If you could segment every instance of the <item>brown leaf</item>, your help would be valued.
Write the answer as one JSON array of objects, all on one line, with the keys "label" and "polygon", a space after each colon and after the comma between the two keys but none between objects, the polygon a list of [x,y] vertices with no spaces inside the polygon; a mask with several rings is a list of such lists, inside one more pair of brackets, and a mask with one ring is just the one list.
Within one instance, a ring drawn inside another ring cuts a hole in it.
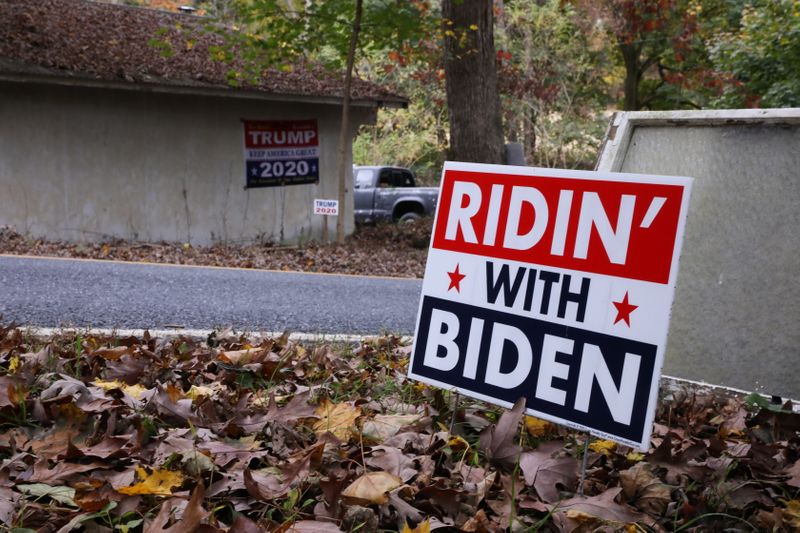
[{"label": "brown leaf", "polygon": [[49,468],[47,459],[40,459],[34,466],[33,474],[27,481],[34,483],[45,483],[51,485],[59,485],[67,478],[73,475],[98,469],[104,469],[110,467],[103,462],[93,462],[85,464],[79,464],[67,462],[58,462],[51,468]]},{"label": "brown leaf", "polygon": [[193,412],[193,401],[189,398],[180,398],[180,391],[171,386],[166,387],[158,386],[156,393],[152,399],[152,403],[160,414],[183,423],[189,422],[194,425],[198,425],[200,421],[198,416]]},{"label": "brown leaf", "polygon": [[682,477],[687,476],[696,481],[702,481],[709,475],[710,469],[705,466],[696,464],[688,463],[706,451],[707,444],[701,441],[696,442],[686,449],[676,454],[673,451],[672,434],[667,434],[659,447],[650,454],[648,458],[648,462],[653,465],[665,468],[667,470],[666,477],[667,484],[678,485]]},{"label": "brown leaf", "polygon": [[207,517],[209,513],[203,509],[202,504],[204,493],[204,487],[200,483],[194,490],[190,499],[180,519],[169,528],[165,527],[170,517],[173,506],[173,500],[168,500],[163,503],[159,512],[155,519],[144,527],[144,533],[195,533],[202,520]]},{"label": "brown leaf", "polygon": [[625,499],[632,502],[637,509],[655,515],[662,515],[672,500],[672,486],[665,484],[652,472],[652,467],[646,463],[638,463],[629,469],[619,473],[620,481]]},{"label": "brown leaf", "polygon": [[518,432],[519,424],[523,417],[526,403],[526,398],[520,398],[515,403],[511,410],[505,411],[496,425],[492,425],[483,430],[480,435],[479,446],[493,463],[510,470],[516,462],[521,450],[515,442]]},{"label": "brown leaf", "polygon": [[231,525],[230,530],[231,532],[240,533],[265,533],[268,531],[243,515],[238,514]]},{"label": "brown leaf", "polygon": [[269,404],[266,417],[265,422],[274,422],[288,423],[303,419],[316,418],[315,407],[309,404],[308,401],[310,395],[309,391],[303,393],[295,394],[287,404],[282,407],[278,407],[275,401],[274,393],[270,397]]},{"label": "brown leaf", "polygon": [[390,473],[400,478],[406,483],[418,473],[416,468],[414,459],[406,455],[396,448],[385,446],[376,446],[372,448],[371,456],[364,459],[367,465]]},{"label": "brown leaf", "polygon": [[19,392],[23,386],[22,381],[5,375],[0,377],[0,408],[7,407],[16,408],[21,398]]},{"label": "brown leaf", "polygon": [[611,488],[596,496],[585,498],[577,497],[562,501],[548,506],[555,515],[566,517],[567,531],[572,531],[578,527],[580,523],[589,520],[597,520],[610,523],[615,526],[621,526],[629,524],[637,524],[652,525],[657,521],[646,514],[637,512],[627,506],[616,503],[615,499],[621,492],[622,488]]},{"label": "brown leaf", "polygon": [[410,414],[399,414],[385,415],[379,414],[364,421],[362,431],[363,435],[373,442],[381,443],[400,432],[402,428],[411,425],[420,420],[421,415]]},{"label": "brown leaf", "polygon": [[387,472],[369,472],[354,480],[342,493],[342,497],[355,503],[367,505],[370,504],[385,504],[388,500],[388,492],[402,485],[403,481],[398,477]]},{"label": "brown leaf", "polygon": [[99,356],[109,360],[119,360],[123,355],[132,354],[134,350],[134,347],[122,346],[110,348],[100,348],[91,352],[91,355]]},{"label": "brown leaf", "polygon": [[800,460],[798,460],[785,470],[785,474],[791,477],[786,481],[787,484],[800,489]]},{"label": "brown leaf", "polygon": [[301,480],[306,478],[310,470],[311,462],[322,446],[315,446],[303,452],[300,458],[281,467],[278,472],[261,471],[253,472],[247,467],[244,471],[244,484],[251,496],[262,501],[269,502],[284,495]]},{"label": "brown leaf", "polygon": [[553,441],[542,444],[532,452],[523,453],[520,458],[520,464],[526,484],[533,486],[543,502],[552,503],[560,500],[560,490],[573,490],[576,485],[579,465],[577,460],[573,457],[568,456],[554,457],[558,452],[563,451],[563,443],[559,441]]}]

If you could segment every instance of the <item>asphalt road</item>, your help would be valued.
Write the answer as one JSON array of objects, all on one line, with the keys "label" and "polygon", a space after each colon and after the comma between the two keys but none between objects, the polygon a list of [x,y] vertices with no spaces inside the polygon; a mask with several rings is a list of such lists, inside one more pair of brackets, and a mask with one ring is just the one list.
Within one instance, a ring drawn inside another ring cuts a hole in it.
[{"label": "asphalt road", "polygon": [[181,327],[195,329],[206,329],[231,326],[243,330],[341,334],[413,333],[421,287],[421,280],[176,266],[0,256],[0,313],[2,322],[43,327],[96,327],[128,329]]}]

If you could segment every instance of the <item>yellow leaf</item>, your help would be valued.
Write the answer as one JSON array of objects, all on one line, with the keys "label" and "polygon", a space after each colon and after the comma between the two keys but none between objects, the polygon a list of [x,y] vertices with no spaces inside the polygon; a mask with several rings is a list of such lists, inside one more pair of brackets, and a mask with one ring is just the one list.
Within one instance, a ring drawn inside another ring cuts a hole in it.
[{"label": "yellow leaf", "polygon": [[580,522],[586,522],[593,521],[597,519],[596,517],[592,515],[582,511],[573,509],[568,509],[565,513],[566,516],[571,519]]},{"label": "yellow leaf", "polygon": [[149,390],[140,384],[128,385],[118,380],[108,381],[96,380],[92,384],[107,391],[115,389],[120,389],[128,395],[137,400],[141,399],[142,395]]},{"label": "yellow leaf", "polygon": [[465,439],[458,435],[452,435],[448,442],[448,445],[453,451],[458,452],[464,451],[469,449],[470,447],[469,443]]},{"label": "yellow leaf", "polygon": [[196,400],[201,397],[213,397],[217,392],[221,391],[224,387],[219,383],[214,383],[210,386],[204,386],[192,385],[190,389],[186,393],[186,397],[187,397],[193,400]]},{"label": "yellow leaf", "polygon": [[470,30],[476,31],[478,30],[478,26],[474,24],[472,24],[469,26]]},{"label": "yellow leaf", "polygon": [[366,473],[355,480],[342,492],[342,496],[356,502],[366,504],[383,504],[388,501],[388,497],[386,493],[402,485],[403,483],[402,479],[387,472],[383,471]]},{"label": "yellow leaf", "polygon": [[600,439],[593,442],[589,444],[589,449],[595,452],[603,455],[608,456],[616,449],[616,443],[612,441]]},{"label": "yellow leaf", "polygon": [[795,531],[800,530],[800,500],[796,500],[785,501],[785,509],[783,512],[784,519]]},{"label": "yellow leaf", "polygon": [[13,355],[9,361],[8,372],[11,374],[15,373],[19,368],[21,365],[20,357],[17,355]]},{"label": "yellow leaf", "polygon": [[179,487],[183,482],[183,475],[178,471],[174,471],[163,469],[154,469],[151,475],[143,468],[137,465],[136,469],[137,475],[141,480],[140,482],[128,487],[117,488],[117,492],[126,495],[141,495],[148,494],[164,496],[168,496],[172,495],[172,488]]},{"label": "yellow leaf", "polygon": [[431,529],[430,528],[430,522],[428,518],[418,524],[416,528],[412,529],[405,523],[401,533],[430,533]]},{"label": "yellow leaf", "polygon": [[528,432],[531,436],[538,437],[544,436],[554,431],[556,426],[550,422],[531,416],[525,416],[525,426]]},{"label": "yellow leaf", "polygon": [[626,459],[633,462],[638,462],[644,459],[644,454],[637,452],[631,451],[626,455]]},{"label": "yellow leaf", "polygon": [[361,413],[360,407],[354,407],[348,403],[333,404],[326,398],[318,407],[315,411],[315,414],[320,417],[313,425],[313,430],[317,433],[331,432],[339,439],[343,441],[349,440],[356,422]]}]

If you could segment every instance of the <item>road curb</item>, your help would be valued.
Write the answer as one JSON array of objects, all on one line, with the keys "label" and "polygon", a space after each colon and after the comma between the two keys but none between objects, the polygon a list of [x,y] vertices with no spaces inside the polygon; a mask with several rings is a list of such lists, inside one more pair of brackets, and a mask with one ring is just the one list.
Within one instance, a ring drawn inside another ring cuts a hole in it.
[{"label": "road curb", "polygon": [[[21,326],[17,328],[37,337],[49,337],[54,335],[77,332],[84,335],[128,337],[142,337],[147,330],[152,337],[188,337],[193,339],[206,340],[211,333],[220,333],[226,330],[173,328],[147,329],[86,328],[66,327],[55,328],[49,327]],[[717,393],[744,396],[756,392],[762,396],[769,399],[770,395],[761,391],[751,391],[667,375],[662,375],[660,385],[666,392],[673,392],[688,388],[696,391],[707,390]],[[289,333],[289,339],[293,341],[306,342],[344,342],[351,343],[372,342],[387,336],[383,335],[329,334],[299,332]],[[265,338],[280,337],[284,332],[251,331],[245,330],[237,331],[232,329],[231,334]],[[413,336],[404,335],[399,337],[401,344],[411,344],[414,340]],[[800,411],[800,401],[791,398],[795,411]]]}]

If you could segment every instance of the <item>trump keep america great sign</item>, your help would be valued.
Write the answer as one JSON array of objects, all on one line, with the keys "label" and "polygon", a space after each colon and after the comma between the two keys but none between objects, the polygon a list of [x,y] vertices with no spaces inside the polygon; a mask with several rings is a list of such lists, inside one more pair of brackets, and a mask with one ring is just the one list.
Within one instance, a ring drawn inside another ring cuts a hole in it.
[{"label": "trump keep america great sign", "polygon": [[508,407],[521,397],[527,398],[526,413],[644,449],[649,444],[691,185],[691,178],[559,170],[446,162],[444,167],[439,199],[423,285],[409,375],[414,379]]}]

